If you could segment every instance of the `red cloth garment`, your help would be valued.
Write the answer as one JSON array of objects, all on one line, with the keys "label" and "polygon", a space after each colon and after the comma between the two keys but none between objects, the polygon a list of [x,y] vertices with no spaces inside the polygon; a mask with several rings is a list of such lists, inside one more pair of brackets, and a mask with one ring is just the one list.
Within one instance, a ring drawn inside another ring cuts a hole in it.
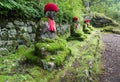
[{"label": "red cloth garment", "polygon": [[78,24],[74,24],[74,27],[77,28],[78,26]]},{"label": "red cloth garment", "polygon": [[48,30],[51,32],[56,32],[56,29],[54,20],[53,20],[49,18],[48,19],[48,23],[49,25]]},{"label": "red cloth garment", "polygon": [[53,11],[58,12],[58,8],[56,4],[51,3],[47,3],[44,8],[44,13],[46,13],[48,11]]},{"label": "red cloth garment", "polygon": [[78,20],[78,18],[76,17],[74,17],[73,20]]},{"label": "red cloth garment", "polygon": [[84,20],[84,23],[90,22],[90,20]]}]

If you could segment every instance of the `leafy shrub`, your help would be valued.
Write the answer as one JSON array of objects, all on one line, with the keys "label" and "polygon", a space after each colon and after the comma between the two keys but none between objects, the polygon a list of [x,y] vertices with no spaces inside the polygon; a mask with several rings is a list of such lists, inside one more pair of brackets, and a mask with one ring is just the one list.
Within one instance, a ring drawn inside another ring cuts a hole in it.
[{"label": "leafy shrub", "polygon": [[67,1],[59,0],[38,0],[40,1],[36,0],[2,0],[0,3],[0,8],[1,10],[0,15],[11,17],[15,17],[15,18],[19,17],[24,18],[42,18],[44,16],[43,9],[45,4],[49,2],[52,2],[58,5],[59,9],[59,11],[55,19],[56,22],[60,24],[63,23],[70,23],[72,21],[72,17],[77,16],[81,19],[79,20],[82,20],[82,16],[79,15],[80,13],[81,15],[84,8],[83,4],[82,6],[82,1],[74,0],[75,1],[70,0],[72,1],[66,0]]},{"label": "leafy shrub", "polygon": [[34,1],[19,0],[2,0],[0,3],[0,8],[1,10],[0,15],[9,16],[23,17],[32,18],[40,17],[44,14],[42,13],[41,12],[41,6],[37,3]]}]

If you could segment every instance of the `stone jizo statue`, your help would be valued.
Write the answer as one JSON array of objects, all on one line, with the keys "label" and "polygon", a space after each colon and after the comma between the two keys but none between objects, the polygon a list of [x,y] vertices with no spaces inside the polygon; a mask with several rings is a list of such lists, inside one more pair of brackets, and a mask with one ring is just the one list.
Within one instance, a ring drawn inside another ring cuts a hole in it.
[{"label": "stone jizo statue", "polygon": [[54,19],[55,16],[58,11],[58,9],[57,5],[56,5],[52,3],[49,3],[45,5],[44,10],[45,17],[41,18],[41,19],[38,23],[38,24],[36,32],[36,40],[37,42],[43,40],[47,38],[52,39],[54,39],[56,34],[56,27]]},{"label": "stone jizo statue", "polygon": [[72,23],[70,29],[70,36],[74,36],[75,32],[78,27],[78,19],[79,18],[75,17],[72,19]]}]

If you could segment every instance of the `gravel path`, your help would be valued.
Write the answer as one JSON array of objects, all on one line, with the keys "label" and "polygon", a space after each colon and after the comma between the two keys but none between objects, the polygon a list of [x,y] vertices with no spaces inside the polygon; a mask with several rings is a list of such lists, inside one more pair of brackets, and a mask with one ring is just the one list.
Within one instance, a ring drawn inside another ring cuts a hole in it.
[{"label": "gravel path", "polygon": [[120,82],[120,35],[114,34],[103,34],[102,36],[103,46],[103,50],[102,54],[104,62],[104,72],[105,70],[104,74],[100,75],[100,82]]}]

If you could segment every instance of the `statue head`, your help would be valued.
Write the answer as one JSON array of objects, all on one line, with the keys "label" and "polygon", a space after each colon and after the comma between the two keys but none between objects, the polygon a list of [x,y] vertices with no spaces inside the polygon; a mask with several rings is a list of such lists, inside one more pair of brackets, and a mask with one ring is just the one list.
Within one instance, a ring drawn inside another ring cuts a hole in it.
[{"label": "statue head", "polygon": [[90,20],[84,20],[84,23],[90,23]]},{"label": "statue head", "polygon": [[78,20],[78,18],[77,17],[73,17],[73,20],[72,20],[75,24]]},{"label": "statue head", "polygon": [[52,20],[58,11],[58,8],[56,4],[51,3],[47,3],[44,8],[44,12],[45,16],[51,18]]}]

